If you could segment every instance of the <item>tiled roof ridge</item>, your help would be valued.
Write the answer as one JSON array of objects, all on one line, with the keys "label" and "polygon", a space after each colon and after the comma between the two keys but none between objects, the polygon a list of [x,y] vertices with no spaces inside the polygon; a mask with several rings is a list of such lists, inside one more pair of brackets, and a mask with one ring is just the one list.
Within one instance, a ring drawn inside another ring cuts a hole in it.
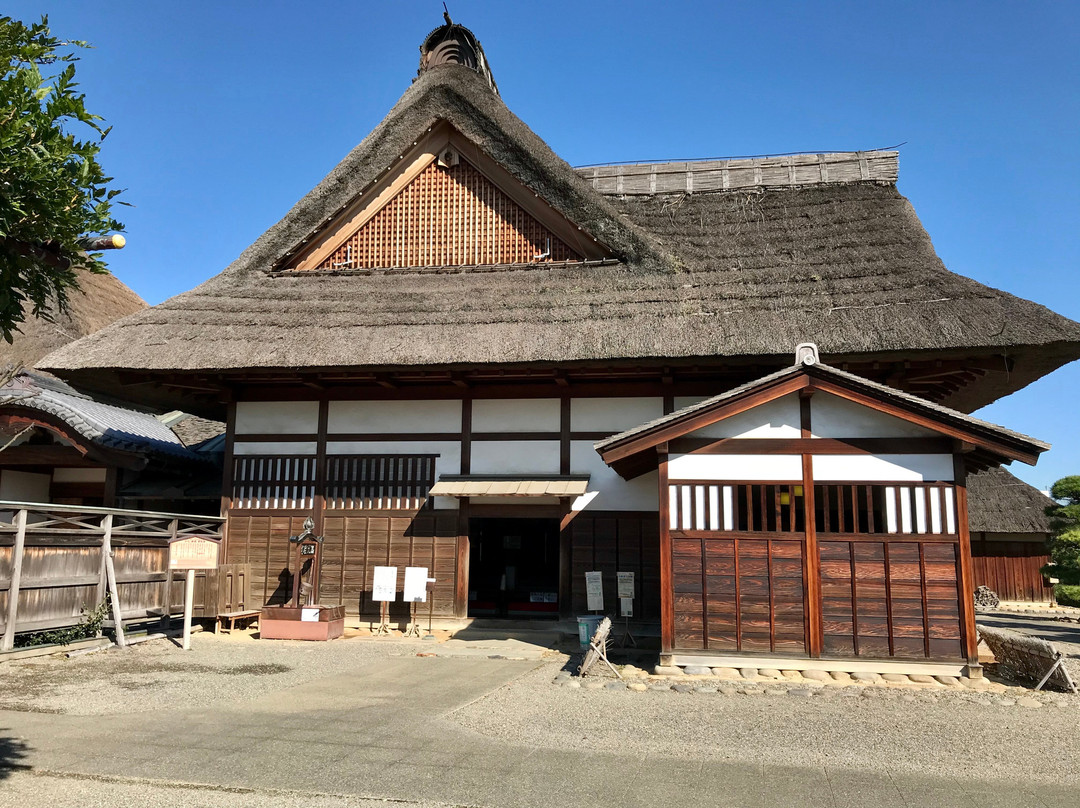
[{"label": "tiled roof ridge", "polygon": [[575,171],[598,191],[606,195],[647,195],[669,193],[688,193],[763,188],[782,188],[867,182],[894,184],[898,177],[898,151],[873,150],[867,151],[799,154],[730,159],[642,163],[577,167]]}]

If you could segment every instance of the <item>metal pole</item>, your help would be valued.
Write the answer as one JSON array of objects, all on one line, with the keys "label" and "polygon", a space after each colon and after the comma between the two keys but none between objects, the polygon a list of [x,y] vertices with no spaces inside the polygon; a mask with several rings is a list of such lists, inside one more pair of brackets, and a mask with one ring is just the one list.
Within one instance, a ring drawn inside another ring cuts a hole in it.
[{"label": "metal pole", "polygon": [[188,569],[186,572],[185,595],[183,623],[183,639],[182,644],[183,650],[190,650],[190,645],[191,625],[193,609],[193,598],[195,579],[195,569]]}]

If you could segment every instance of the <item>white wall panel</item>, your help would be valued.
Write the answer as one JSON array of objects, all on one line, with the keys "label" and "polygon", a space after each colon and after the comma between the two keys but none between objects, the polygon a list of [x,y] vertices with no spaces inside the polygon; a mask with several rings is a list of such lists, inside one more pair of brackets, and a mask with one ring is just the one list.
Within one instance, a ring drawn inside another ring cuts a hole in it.
[{"label": "white wall panel", "polygon": [[238,442],[234,444],[233,451],[235,455],[276,455],[280,454],[289,455],[316,455],[317,445],[314,441],[308,442],[301,441],[293,442],[281,442]]},{"label": "white wall panel", "polygon": [[236,404],[236,433],[277,433],[281,434],[314,433],[318,432],[318,402],[312,401],[288,402],[249,402],[241,401]]},{"label": "white wall panel", "polygon": [[585,510],[597,511],[633,510],[658,511],[658,476],[656,472],[646,474],[627,482],[604,463],[589,441],[571,441],[571,472],[577,474],[590,474],[588,491],[596,494],[586,503],[580,503]]},{"label": "white wall panel", "polygon": [[471,474],[558,474],[560,467],[560,444],[556,441],[474,441],[471,445]]},{"label": "white wall panel", "polygon": [[668,463],[668,480],[715,480],[794,481],[802,479],[801,457],[797,455],[726,455],[687,454],[671,456]]},{"label": "white wall panel", "polygon": [[51,475],[10,470],[3,470],[0,474],[0,500],[23,502],[30,502],[45,503],[49,501],[49,495]]},{"label": "white wall panel", "polygon": [[632,397],[630,398],[576,398],[571,400],[571,430],[585,432],[604,432],[614,434],[643,424],[663,416],[663,399],[659,397]]},{"label": "white wall panel", "polygon": [[673,402],[675,410],[678,410],[704,400],[712,396],[675,396]]},{"label": "white wall panel", "polygon": [[718,422],[694,431],[691,437],[740,438],[797,438],[801,436],[801,422],[798,394],[790,394],[761,405],[751,410],[736,414]]},{"label": "white wall panel", "polygon": [[561,403],[559,399],[476,399],[472,405],[472,432],[559,432],[561,416],[560,417]]},{"label": "white wall panel", "polygon": [[951,455],[942,454],[918,455],[891,455],[813,455],[813,474],[815,482],[838,481],[951,481],[953,477],[953,459]]},{"label": "white wall panel", "polygon": [[811,398],[811,416],[812,436],[822,438],[878,438],[901,437],[935,437],[939,433],[833,395],[819,392]]},{"label": "white wall panel", "polygon": [[461,429],[461,402],[457,400],[421,400],[417,401],[330,401],[328,412],[328,433],[413,433],[448,432],[459,433]]}]

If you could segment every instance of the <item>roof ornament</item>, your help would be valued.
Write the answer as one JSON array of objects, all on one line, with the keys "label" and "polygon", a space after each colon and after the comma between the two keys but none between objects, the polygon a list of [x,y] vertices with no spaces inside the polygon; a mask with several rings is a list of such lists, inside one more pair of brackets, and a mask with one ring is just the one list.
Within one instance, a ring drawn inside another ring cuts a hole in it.
[{"label": "roof ornament", "polygon": [[796,364],[810,366],[819,363],[819,355],[818,346],[814,343],[808,342],[798,344],[795,351]]},{"label": "roof ornament", "polygon": [[446,65],[461,65],[469,68],[480,74],[487,82],[493,91],[498,95],[498,89],[492,75],[481,44],[470,30],[453,22],[444,3],[444,24],[427,35],[420,47],[421,55],[418,76],[431,69]]}]

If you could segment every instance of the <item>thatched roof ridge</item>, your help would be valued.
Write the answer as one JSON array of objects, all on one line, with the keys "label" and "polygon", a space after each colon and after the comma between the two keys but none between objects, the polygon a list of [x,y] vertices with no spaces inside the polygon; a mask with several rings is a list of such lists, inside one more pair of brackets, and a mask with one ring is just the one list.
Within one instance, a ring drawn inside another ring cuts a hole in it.
[{"label": "thatched roof ridge", "polygon": [[0,341],[0,366],[9,365],[31,368],[40,359],[51,352],[98,330],[125,316],[149,308],[141,297],[110,273],[100,274],[78,269],[78,289],[70,293],[67,312],[55,314],[52,321],[30,316],[21,324],[12,344]]},{"label": "thatched roof ridge", "polygon": [[1050,533],[1050,523],[1044,509],[1057,504],[1037,489],[1019,479],[1004,468],[993,467],[968,476],[967,483],[969,494],[969,522],[971,532],[1004,533]]}]

